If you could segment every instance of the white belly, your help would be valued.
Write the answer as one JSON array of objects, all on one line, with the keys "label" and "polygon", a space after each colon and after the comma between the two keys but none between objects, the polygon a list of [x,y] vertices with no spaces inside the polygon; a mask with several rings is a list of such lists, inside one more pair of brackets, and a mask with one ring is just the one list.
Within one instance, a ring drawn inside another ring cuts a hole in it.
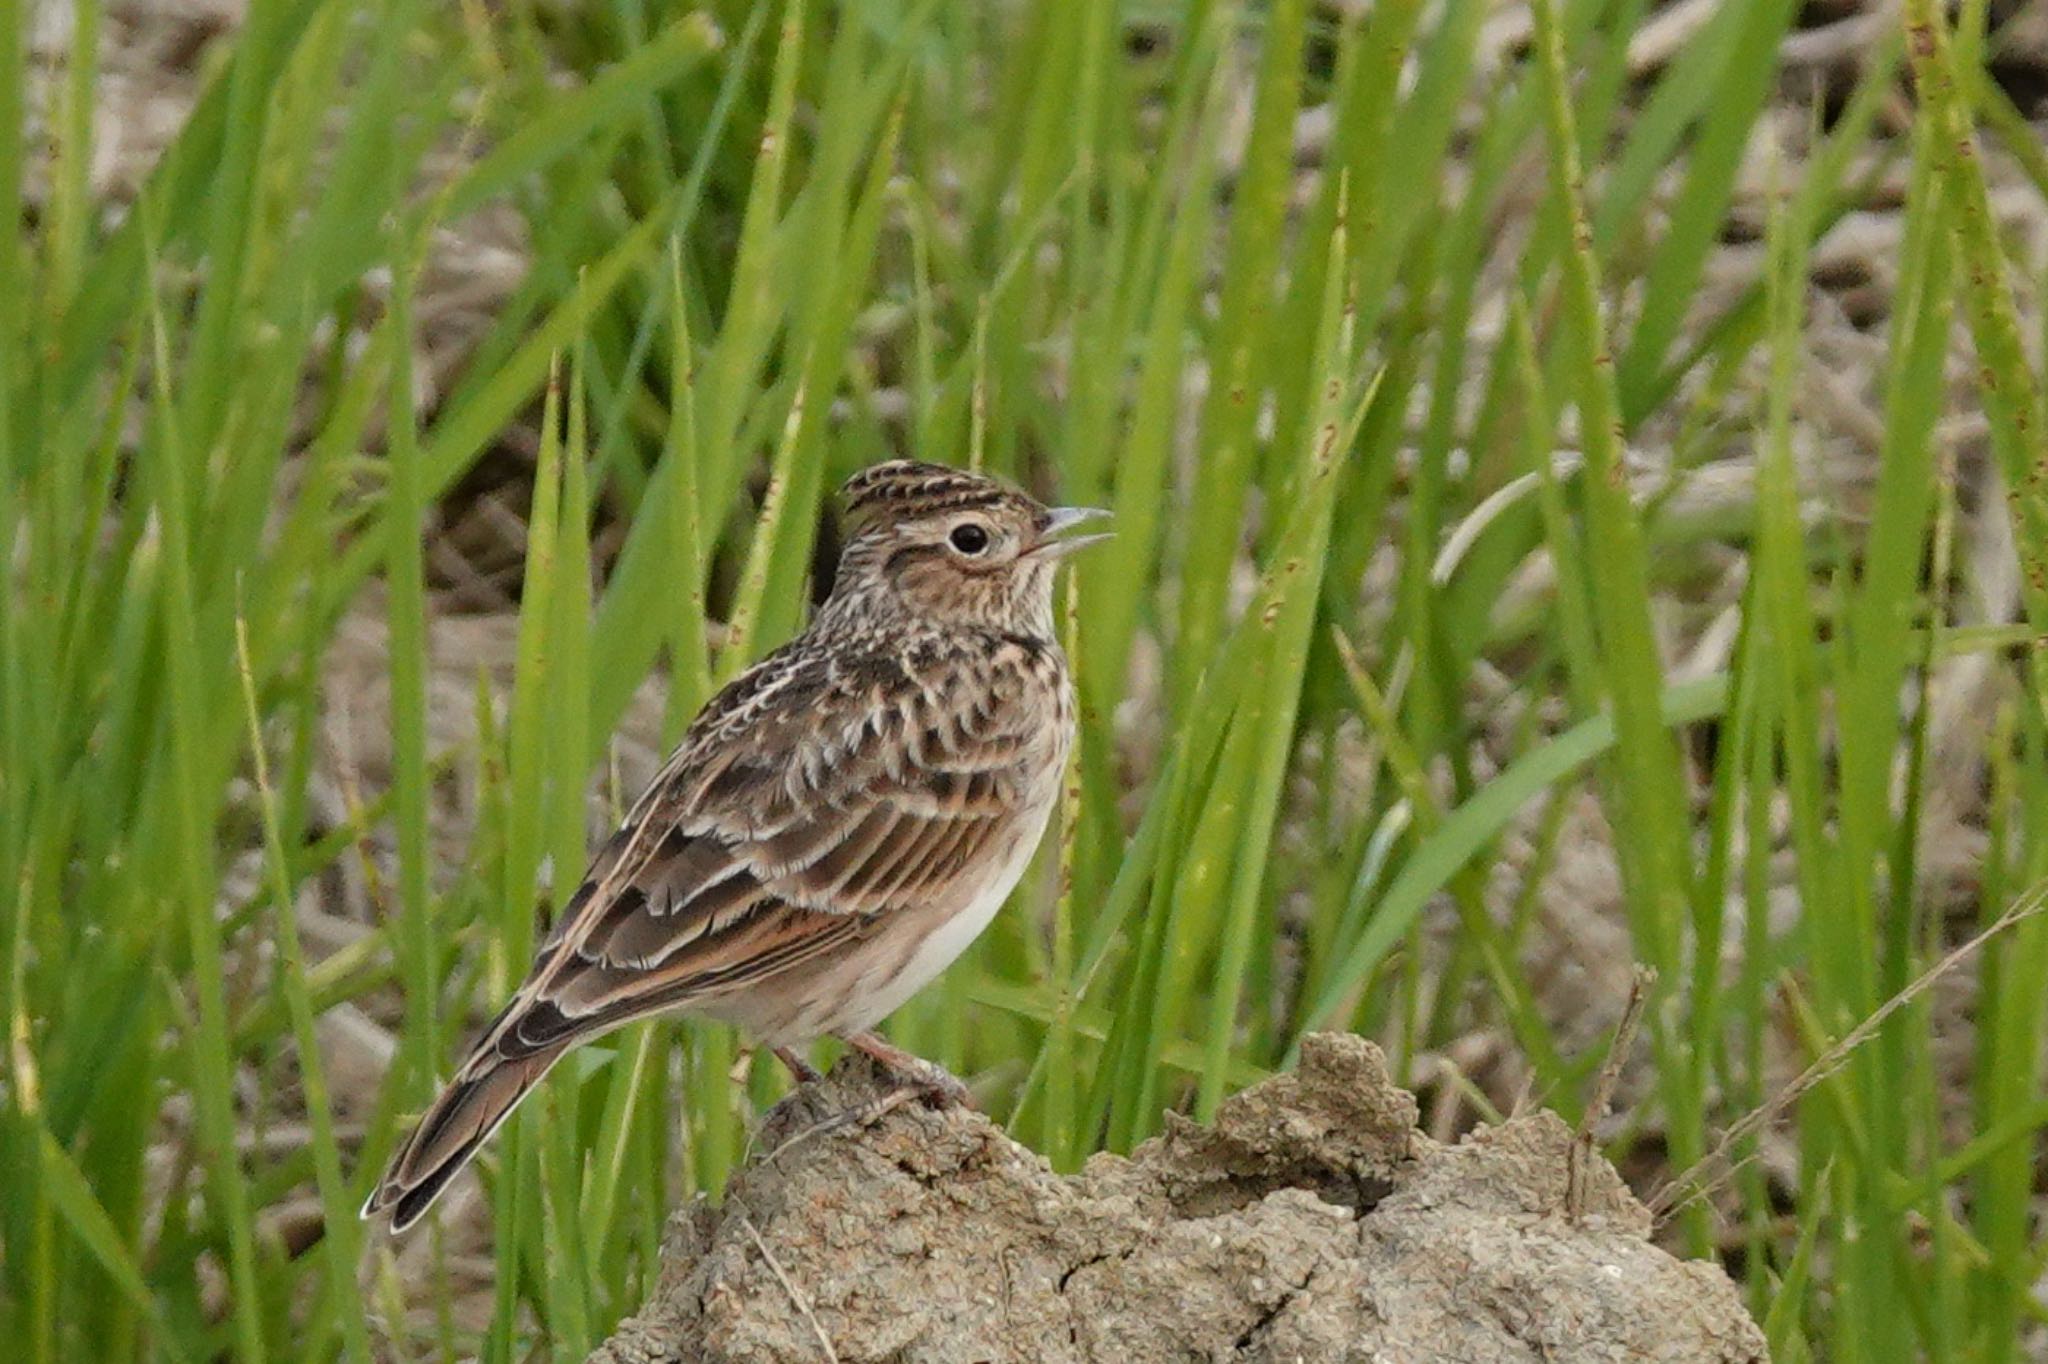
[{"label": "white belly", "polygon": [[1043,833],[1052,803],[1049,799],[1036,817],[1020,822],[1014,847],[967,904],[949,915],[927,933],[902,968],[877,981],[848,1011],[851,1017],[838,1027],[843,1031],[864,1031],[887,1016],[952,964],[987,927],[1027,869]]}]

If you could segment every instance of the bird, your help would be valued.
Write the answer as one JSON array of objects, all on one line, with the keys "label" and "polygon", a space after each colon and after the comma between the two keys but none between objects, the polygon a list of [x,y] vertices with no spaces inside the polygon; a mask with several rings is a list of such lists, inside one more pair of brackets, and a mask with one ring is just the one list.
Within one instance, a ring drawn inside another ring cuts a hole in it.
[{"label": "bird", "polygon": [[831,591],[801,633],[726,684],[702,707],[542,940],[528,974],[400,1145],[362,1212],[388,1216],[393,1234],[411,1227],[566,1051],[657,1013],[692,1015],[735,1024],[774,1051],[800,1083],[818,1078],[797,1048],[830,1035],[871,1056],[904,1087],[941,1104],[966,1099],[962,1082],[875,1034],[875,1026],[958,957],[987,926],[1026,870],[1055,805],[1077,725],[1072,680],[1054,628],[1053,589],[1059,562],[1107,535],[1079,532],[1108,514],[1092,507],[1047,507],[1005,481],[949,466],[900,458],[861,469],[840,489],[845,537]]}]

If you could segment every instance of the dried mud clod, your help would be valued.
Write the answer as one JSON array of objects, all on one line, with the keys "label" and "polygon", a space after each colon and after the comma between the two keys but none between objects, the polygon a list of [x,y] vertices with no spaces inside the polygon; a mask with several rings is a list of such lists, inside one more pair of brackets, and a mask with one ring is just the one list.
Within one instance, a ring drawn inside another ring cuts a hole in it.
[{"label": "dried mud clod", "polygon": [[592,1364],[857,1361],[946,1364],[985,1360],[1131,1364],[1222,1359],[1492,1364],[1496,1361],[1657,1361],[1735,1364],[1766,1359],[1764,1341],[1718,1266],[1677,1261],[1647,1242],[1650,1218],[1604,1161],[1589,1171],[1585,1216],[1574,1223],[1562,1213],[1570,1132],[1553,1114],[1519,1118],[1446,1147],[1415,1131],[1415,1100],[1392,1084],[1378,1048],[1354,1036],[1308,1038],[1298,1068],[1227,1101],[1210,1128],[1177,1119],[1129,1158],[1098,1156],[1080,1174],[1062,1178],[978,1113],[903,1105],[867,1125],[820,1126],[875,1097],[882,1081],[857,1057],[787,1100],[764,1123],[753,1160],[735,1176],[722,1207],[700,1200],[674,1215],[654,1296],[592,1359]]}]

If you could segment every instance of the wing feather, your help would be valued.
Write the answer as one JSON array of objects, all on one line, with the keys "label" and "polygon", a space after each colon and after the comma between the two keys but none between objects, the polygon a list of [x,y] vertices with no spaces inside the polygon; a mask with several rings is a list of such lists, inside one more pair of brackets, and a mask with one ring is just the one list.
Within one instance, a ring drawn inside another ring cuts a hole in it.
[{"label": "wing feather", "polygon": [[859,939],[880,919],[945,893],[977,857],[1012,828],[1040,753],[1044,709],[1031,705],[1024,667],[990,672],[987,654],[854,660],[811,653],[773,656],[712,701],[621,829],[598,854],[586,880],[550,933],[526,983],[478,1047],[514,1060],[562,1047],[635,1018],[748,986]]}]

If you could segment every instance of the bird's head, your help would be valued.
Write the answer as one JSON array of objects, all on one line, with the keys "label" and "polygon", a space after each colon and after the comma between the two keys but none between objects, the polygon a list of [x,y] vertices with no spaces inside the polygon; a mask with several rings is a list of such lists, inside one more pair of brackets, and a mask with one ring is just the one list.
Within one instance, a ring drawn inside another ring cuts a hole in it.
[{"label": "bird's head", "polygon": [[872,466],[854,475],[840,490],[849,528],[831,598],[843,607],[879,611],[903,610],[927,621],[1024,631],[1049,637],[1052,629],[1052,585],[1058,560],[1106,535],[1069,533],[1107,514],[1092,508],[1049,508],[1003,482],[973,472],[899,459]]}]

